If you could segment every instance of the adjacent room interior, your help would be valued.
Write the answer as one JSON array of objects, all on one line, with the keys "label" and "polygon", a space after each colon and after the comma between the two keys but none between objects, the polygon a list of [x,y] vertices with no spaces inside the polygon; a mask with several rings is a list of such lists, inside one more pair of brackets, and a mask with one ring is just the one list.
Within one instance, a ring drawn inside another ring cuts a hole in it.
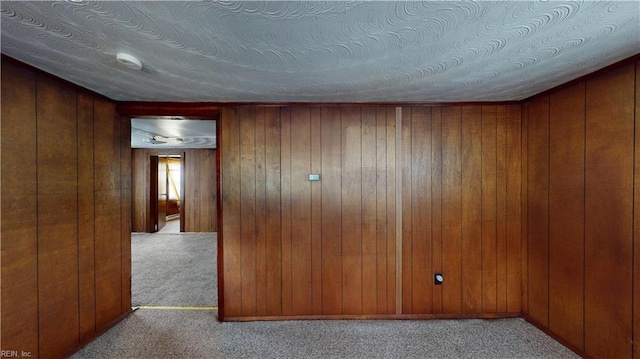
[{"label": "adjacent room interior", "polygon": [[[1,340],[3,353],[41,358],[114,356],[145,357],[169,353],[194,357],[308,356],[501,357],[524,356],[640,359],[640,89],[640,1],[413,2],[111,2],[76,0],[43,2],[2,2],[1,144]],[[136,299],[136,265],[160,280],[137,291],[151,297]],[[179,212],[179,233],[161,233],[175,216]],[[172,262],[155,269],[147,264],[157,258]],[[131,306],[167,306],[170,310],[135,309]],[[149,259],[135,258],[138,243]]]}]

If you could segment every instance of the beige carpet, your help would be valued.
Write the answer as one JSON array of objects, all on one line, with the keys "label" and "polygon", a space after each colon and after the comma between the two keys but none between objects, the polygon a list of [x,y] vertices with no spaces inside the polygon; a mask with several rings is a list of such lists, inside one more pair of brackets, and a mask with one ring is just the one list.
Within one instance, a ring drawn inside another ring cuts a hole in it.
[{"label": "beige carpet", "polygon": [[215,311],[144,310],[140,309],[101,337],[76,354],[72,358],[368,358],[579,358],[575,354],[522,319],[399,321],[384,320],[255,322],[237,323],[221,323],[217,321]]},{"label": "beige carpet", "polygon": [[182,233],[168,234],[156,233],[152,234],[140,233],[133,233],[132,238],[132,306],[144,305],[163,306],[217,306],[217,272],[216,261],[217,245],[215,233]]}]

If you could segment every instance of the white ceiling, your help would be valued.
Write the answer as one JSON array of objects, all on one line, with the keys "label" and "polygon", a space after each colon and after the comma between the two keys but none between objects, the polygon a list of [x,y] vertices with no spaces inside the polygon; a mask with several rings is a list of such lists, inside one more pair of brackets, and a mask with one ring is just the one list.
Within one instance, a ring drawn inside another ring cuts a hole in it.
[{"label": "white ceiling", "polygon": [[156,118],[133,118],[131,121],[131,148],[190,148],[194,149],[203,148],[216,148],[216,122],[212,120],[200,120],[186,119],[178,117],[160,117]]},{"label": "white ceiling", "polygon": [[[177,1],[74,1],[1,2],[1,48],[3,53],[116,100],[135,101],[210,102],[428,102],[520,100],[611,64],[640,52],[640,1],[579,2],[573,1],[424,2],[302,1],[279,2]],[[141,72],[118,65],[115,58],[117,52],[126,52],[138,57],[144,64]]]}]

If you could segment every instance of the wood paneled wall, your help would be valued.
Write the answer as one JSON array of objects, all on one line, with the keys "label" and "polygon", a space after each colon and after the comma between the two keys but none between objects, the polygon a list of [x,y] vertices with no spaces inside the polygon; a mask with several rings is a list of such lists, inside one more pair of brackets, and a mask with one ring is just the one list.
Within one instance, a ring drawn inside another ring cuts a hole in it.
[{"label": "wood paneled wall", "polygon": [[[221,179],[223,214],[222,235],[223,267],[223,317],[234,319],[273,316],[364,316],[461,314],[472,317],[521,312],[521,278],[520,113],[518,105],[488,105],[484,106],[423,107],[241,107],[223,109],[221,119]],[[437,272],[443,273],[445,280],[442,286],[435,286],[433,276]],[[320,182],[308,182],[309,173],[321,174]]]},{"label": "wood paneled wall", "polygon": [[523,105],[524,130],[527,138],[528,169],[526,181],[528,197],[526,201],[528,254],[526,260],[528,267],[528,305],[525,310],[530,320],[553,333],[576,350],[594,358],[639,358],[637,336],[633,347],[632,334],[640,335],[638,315],[638,255],[640,234],[635,233],[640,212],[633,209],[638,205],[638,159],[635,155],[640,148],[640,137],[634,135],[638,128],[638,97],[640,93],[636,65],[632,64],[534,99]]},{"label": "wood paneled wall", "polygon": [[216,165],[216,149],[189,149],[185,150],[165,149],[161,150],[153,149],[132,149],[133,202],[132,221],[132,228],[134,232],[151,232],[150,195],[149,181],[150,169],[150,155],[178,155],[182,156],[184,166],[182,176],[185,188],[184,198],[181,199],[181,210],[184,222],[184,232],[217,232]]},{"label": "wood paneled wall", "polygon": [[2,61],[1,180],[2,332],[2,349],[29,352],[34,357],[61,357],[74,351],[131,309],[130,278],[130,155],[128,150],[130,138],[128,122],[116,114],[114,103],[32,70]]}]

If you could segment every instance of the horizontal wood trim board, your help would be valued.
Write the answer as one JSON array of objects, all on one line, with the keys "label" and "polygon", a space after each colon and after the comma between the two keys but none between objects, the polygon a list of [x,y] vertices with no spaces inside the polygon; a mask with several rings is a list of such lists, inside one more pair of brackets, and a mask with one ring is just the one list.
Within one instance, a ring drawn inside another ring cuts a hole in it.
[{"label": "horizontal wood trim board", "polygon": [[474,314],[470,313],[460,314],[401,314],[379,315],[320,315],[298,316],[283,316],[239,317],[226,317],[226,321],[235,322],[263,321],[304,320],[428,320],[449,319],[453,320],[470,319],[488,319],[521,318],[523,313],[482,313]]}]

